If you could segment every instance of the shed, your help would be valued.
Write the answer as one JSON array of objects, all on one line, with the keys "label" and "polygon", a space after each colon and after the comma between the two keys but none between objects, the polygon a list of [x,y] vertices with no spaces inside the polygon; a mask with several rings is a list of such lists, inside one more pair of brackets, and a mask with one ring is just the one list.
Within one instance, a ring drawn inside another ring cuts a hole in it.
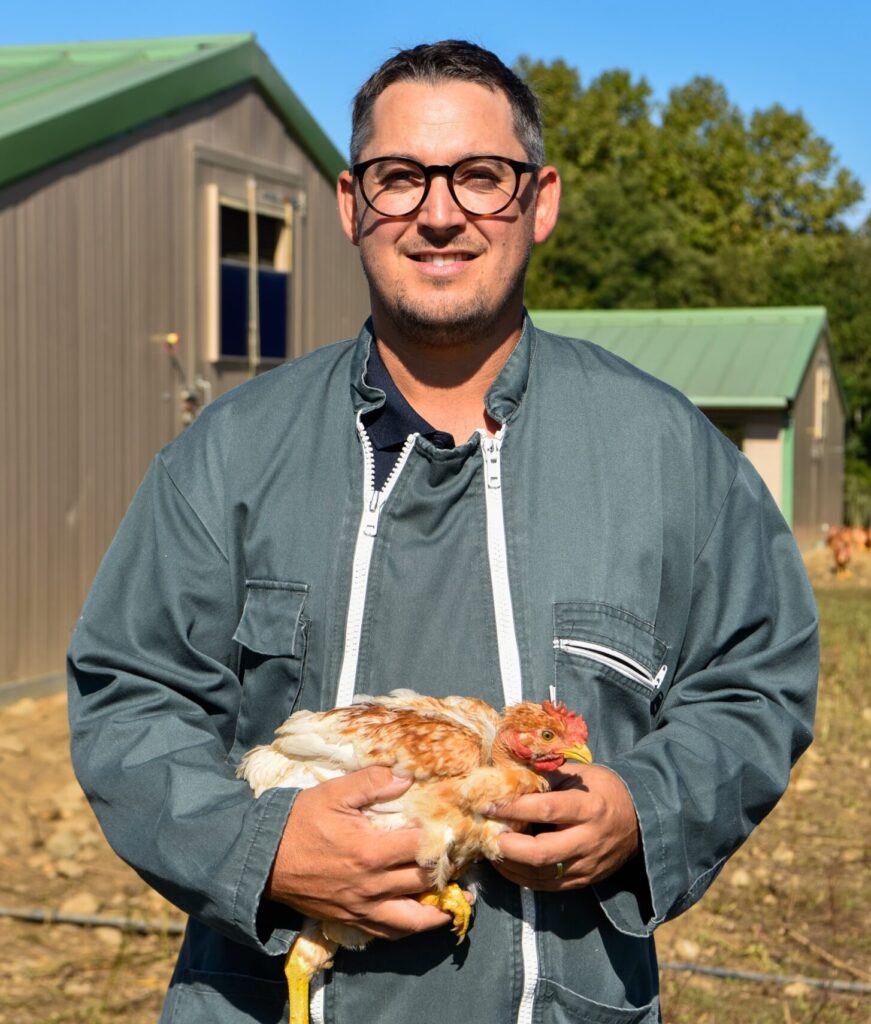
[{"label": "shed", "polygon": [[812,547],[824,539],[826,526],[842,522],[843,504],[845,400],[833,364],[828,320],[824,307],[757,308],[614,311],[574,310],[532,311],[533,320],[545,330],[592,341],[680,390],[749,457],[768,487],[802,548]]},{"label": "shed", "polygon": [[346,163],[250,34],[32,46],[0,46],[0,424],[4,453],[0,475],[0,683],[54,676],[62,669],[69,635],[95,569],[150,459],[205,402],[250,376],[324,343],[355,334],[368,310],[368,295],[356,252],[343,236],[336,211],[335,178]]}]

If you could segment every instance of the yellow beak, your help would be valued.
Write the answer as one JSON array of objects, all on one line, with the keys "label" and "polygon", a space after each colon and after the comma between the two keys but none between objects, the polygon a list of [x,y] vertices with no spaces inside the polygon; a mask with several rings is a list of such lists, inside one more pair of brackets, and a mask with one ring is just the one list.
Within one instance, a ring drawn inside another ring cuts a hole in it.
[{"label": "yellow beak", "polygon": [[564,748],[560,751],[567,760],[574,761],[590,765],[593,761],[593,756],[589,747],[585,744],[576,743],[571,746]]}]

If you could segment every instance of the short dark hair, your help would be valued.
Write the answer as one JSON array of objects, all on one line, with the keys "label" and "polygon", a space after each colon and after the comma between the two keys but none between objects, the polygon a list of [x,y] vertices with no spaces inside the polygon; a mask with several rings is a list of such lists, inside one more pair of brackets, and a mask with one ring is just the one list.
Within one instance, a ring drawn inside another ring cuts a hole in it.
[{"label": "short dark hair", "polygon": [[398,52],[382,64],[358,91],[353,102],[351,145],[351,164],[358,163],[361,153],[372,132],[372,113],[375,100],[391,84],[404,81],[423,82],[431,85],[448,80],[473,82],[504,93],[511,104],[515,132],[530,162],[544,164],[543,126],[538,101],[527,85],[493,53],[472,43],[461,40],[444,40],[436,43],[423,44]]}]

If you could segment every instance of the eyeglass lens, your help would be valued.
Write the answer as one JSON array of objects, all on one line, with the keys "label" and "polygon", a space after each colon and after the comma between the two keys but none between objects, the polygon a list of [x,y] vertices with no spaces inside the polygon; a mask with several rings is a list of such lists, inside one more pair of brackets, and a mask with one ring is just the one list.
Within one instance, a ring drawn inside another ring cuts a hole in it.
[{"label": "eyeglass lens", "polygon": [[[478,215],[493,214],[505,208],[514,196],[517,185],[517,176],[513,166],[500,160],[491,158],[471,158],[456,165],[452,177],[453,192],[458,203],[468,213]],[[410,161],[391,158],[379,161],[367,167],[360,182],[364,195],[376,211],[387,216],[402,216],[412,212],[421,202],[426,186],[426,178],[420,166]]]}]

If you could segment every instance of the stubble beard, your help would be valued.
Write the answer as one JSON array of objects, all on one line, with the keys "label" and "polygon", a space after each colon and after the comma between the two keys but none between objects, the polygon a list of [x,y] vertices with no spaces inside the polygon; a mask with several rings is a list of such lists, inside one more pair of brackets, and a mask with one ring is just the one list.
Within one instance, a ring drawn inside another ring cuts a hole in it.
[{"label": "stubble beard", "polygon": [[466,346],[486,339],[497,329],[507,310],[522,296],[526,272],[533,244],[531,236],[526,242],[526,250],[512,277],[503,280],[499,294],[495,300],[488,302],[487,297],[479,292],[463,302],[451,294],[452,280],[432,281],[433,292],[427,301],[422,301],[409,294],[407,287],[402,283],[388,294],[367,256],[366,249],[361,247],[361,261],[373,300],[373,308],[377,304],[387,315],[406,341],[424,347],[439,347]]}]

